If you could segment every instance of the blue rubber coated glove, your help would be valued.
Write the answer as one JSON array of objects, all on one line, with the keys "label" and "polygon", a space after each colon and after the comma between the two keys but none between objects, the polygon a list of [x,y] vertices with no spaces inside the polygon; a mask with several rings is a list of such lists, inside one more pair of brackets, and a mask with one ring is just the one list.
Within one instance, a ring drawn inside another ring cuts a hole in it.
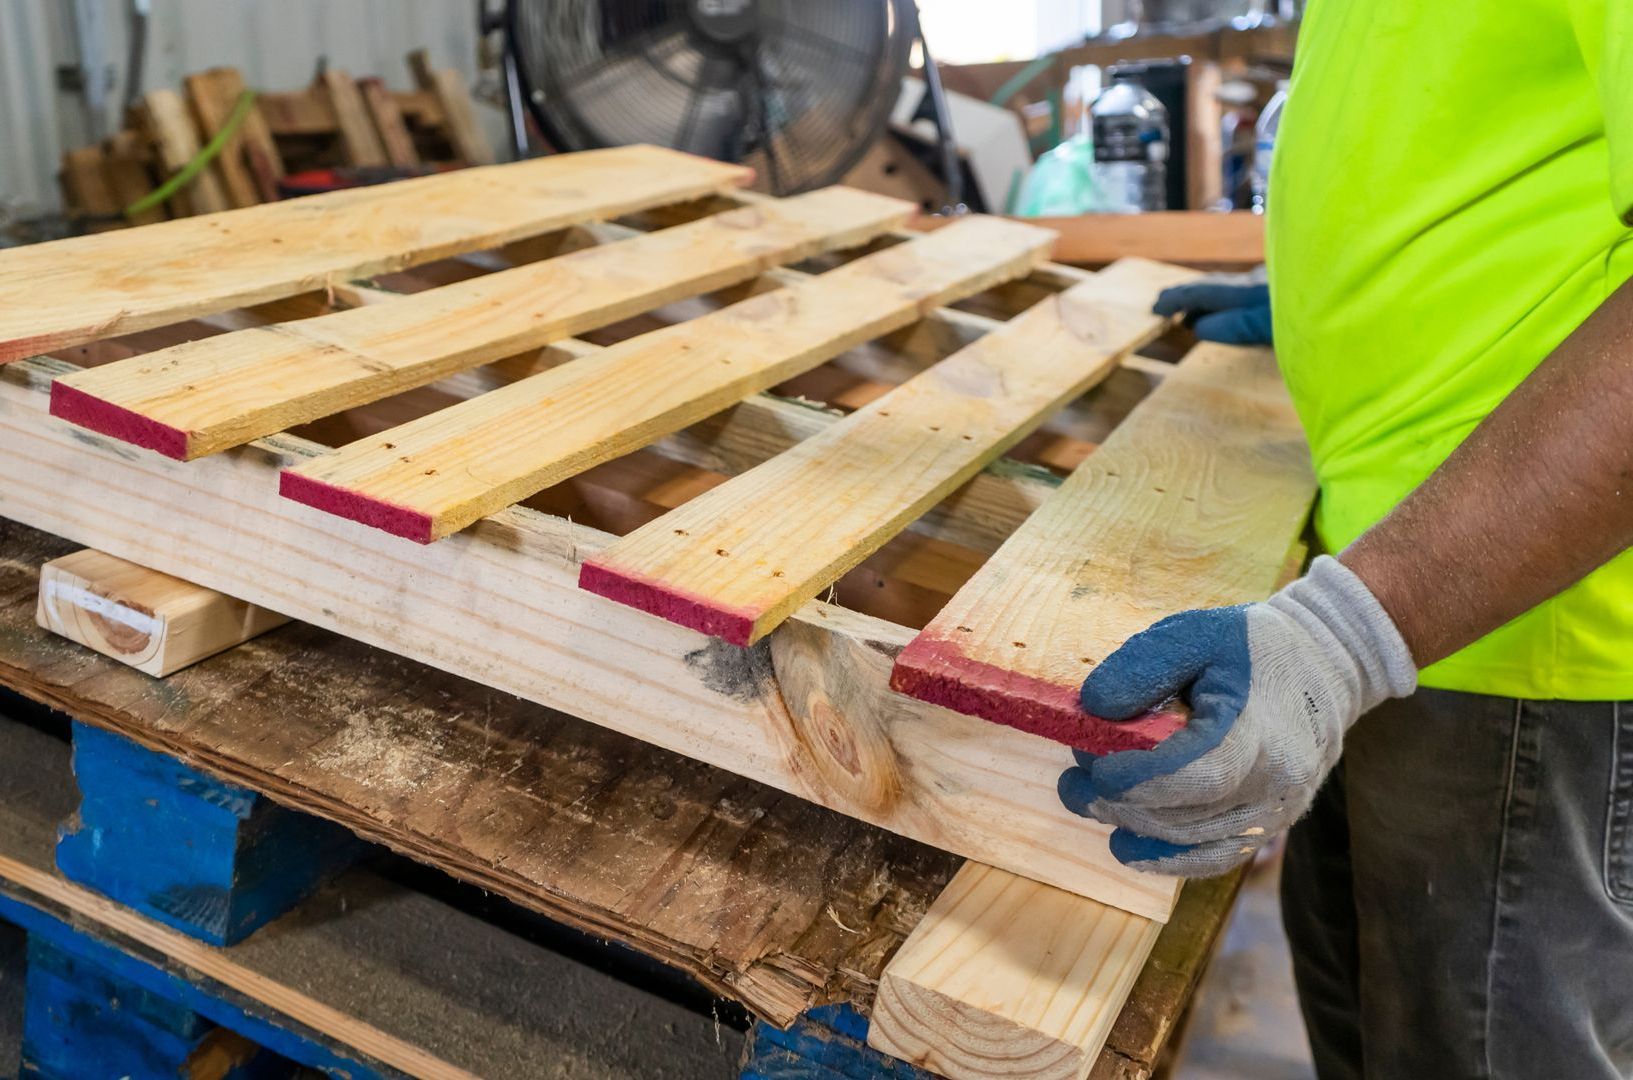
[{"label": "blue rubber coated glove", "polygon": [[1187,724],[1153,748],[1098,755],[1073,750],[1078,764],[1061,775],[1060,799],[1074,812],[1116,826],[1110,840],[1112,854],[1127,866],[1186,876],[1214,876],[1244,861],[1303,814],[1340,754],[1344,733],[1365,712],[1389,697],[1405,696],[1416,688],[1416,668],[1396,626],[1363,582],[1338,560],[1322,555],[1307,574],[1264,602],[1229,608],[1187,611],[1167,618],[1129,639],[1090,674],[1080,692],[1085,711],[1110,720],[1130,719],[1184,691],[1193,712]]},{"label": "blue rubber coated glove", "polygon": [[1248,274],[1214,275],[1163,290],[1152,308],[1155,314],[1172,315],[1184,312],[1188,323],[1200,339],[1238,345],[1272,345],[1272,322],[1269,290],[1262,267]]}]

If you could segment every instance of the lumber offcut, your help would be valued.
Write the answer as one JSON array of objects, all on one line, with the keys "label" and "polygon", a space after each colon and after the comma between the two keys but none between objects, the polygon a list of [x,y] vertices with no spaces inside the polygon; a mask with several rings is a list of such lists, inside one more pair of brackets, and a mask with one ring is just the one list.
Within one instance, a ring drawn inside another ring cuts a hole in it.
[{"label": "lumber offcut", "polygon": [[1196,276],[1187,270],[1132,259],[1043,302],[812,438],[621,539],[584,565],[580,584],[591,591],[744,646],[760,638],[1040,424],[1047,416],[1114,371],[1120,358],[1155,337],[1168,322],[1150,312],[1150,299],[1162,288]]},{"label": "lumber offcut", "polygon": [[1001,219],[969,218],[941,231],[857,259],[827,273],[633,339],[358,442],[284,472],[280,491],[298,502],[423,543],[430,543],[591,466],[637,449],[864,342],[915,321],[933,308],[1026,273],[1045,258],[1054,234]]},{"label": "lumber offcut", "polygon": [[41,571],[36,620],[40,626],[154,676],[164,676],[290,621],[282,615],[89,548],[51,561]]},{"label": "lumber offcut", "polygon": [[1170,710],[1120,724],[1089,717],[1079,706],[1078,689],[1090,670],[1131,636],[1169,613],[1260,600],[1275,587],[1304,524],[1315,490],[1306,443],[1272,355],[1267,351],[1205,344],[1194,349],[999,550],[897,658],[891,686],[915,697],[1096,752],[1150,748],[1183,720]]},{"label": "lumber offcut", "polygon": [[[747,181],[752,170],[650,146],[629,146],[455,172],[259,205],[204,219],[184,218],[141,228],[77,237],[0,251],[0,363],[241,305],[253,304],[496,245],[573,224],[722,191]],[[161,116],[186,112],[178,95],[159,96]]]},{"label": "lumber offcut", "polygon": [[881,979],[868,1039],[870,1046],[955,1080],[1026,1076],[1030,1080],[1083,1080],[1097,1061],[1112,1027],[1163,926],[1158,922],[976,863],[965,863],[886,968]]},{"label": "lumber offcut", "polygon": [[54,412],[92,429],[177,458],[193,459],[625,318],[678,299],[738,283],[778,264],[861,243],[905,219],[912,207],[899,201],[843,188],[831,188],[755,208],[744,207],[679,226],[350,310],[191,341],[62,378],[53,387]]}]

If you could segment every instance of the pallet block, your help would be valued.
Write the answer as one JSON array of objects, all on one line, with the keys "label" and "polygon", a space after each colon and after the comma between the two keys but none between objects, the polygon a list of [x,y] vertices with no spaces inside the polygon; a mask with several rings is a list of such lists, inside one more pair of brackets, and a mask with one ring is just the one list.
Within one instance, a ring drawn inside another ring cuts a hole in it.
[{"label": "pallet block", "polygon": [[785,1030],[760,1022],[752,1028],[740,1080],[933,1080],[933,1074],[868,1047],[869,1021],[849,1005],[829,1005],[810,1010]]},{"label": "pallet block", "polygon": [[328,822],[281,808],[257,794],[217,781],[169,757],[140,748],[123,737],[77,722],[74,727],[74,770],[81,794],[79,810],[61,832],[57,848],[57,867],[65,875],[162,922],[215,945],[232,944],[283,913],[367,849],[354,835]]}]

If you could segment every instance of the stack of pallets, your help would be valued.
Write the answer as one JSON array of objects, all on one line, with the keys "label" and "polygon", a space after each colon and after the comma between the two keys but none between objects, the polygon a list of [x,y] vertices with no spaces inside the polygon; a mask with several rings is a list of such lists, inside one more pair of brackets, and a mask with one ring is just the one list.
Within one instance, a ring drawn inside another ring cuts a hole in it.
[{"label": "stack of pallets", "polygon": [[922,236],[899,232],[907,205],[840,188],[774,201],[735,193],[742,169],[637,146],[441,176],[20,250],[0,259],[11,305],[1,315],[0,449],[16,465],[0,482],[1,515],[581,717],[971,859],[884,973],[870,1035],[874,1044],[952,1075],[984,1075],[999,1031],[1005,1060],[1038,1060],[1064,1076],[1087,1072],[1174,903],[1178,883],[1123,869],[1108,853],[1105,829],[1067,814],[1053,792],[1067,749],[1151,745],[1177,718],[1113,726],[1078,712],[1073,691],[1090,667],[1149,620],[1182,608],[1267,594],[1294,558],[1313,489],[1299,429],[1268,353],[1203,345],[1171,364],[1135,355],[1170,328],[1149,310],[1156,291],[1191,272],[1130,259],[1092,276],[1045,263],[1052,234],[1020,223],[973,217]]}]

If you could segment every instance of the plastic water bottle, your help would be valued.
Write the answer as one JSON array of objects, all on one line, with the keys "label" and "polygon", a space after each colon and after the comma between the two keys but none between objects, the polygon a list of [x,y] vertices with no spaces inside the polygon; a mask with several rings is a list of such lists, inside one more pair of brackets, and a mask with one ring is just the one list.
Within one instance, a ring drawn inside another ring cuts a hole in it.
[{"label": "plastic water bottle", "polygon": [[1251,179],[1253,213],[1264,214],[1267,204],[1269,180],[1276,136],[1287,99],[1288,81],[1281,80],[1275,93],[1261,113],[1256,125],[1256,136]]},{"label": "plastic water bottle", "polygon": [[1094,179],[1111,212],[1132,212],[1166,210],[1166,168],[1170,140],[1168,113],[1160,101],[1131,76],[1115,75],[1113,83],[1100,93],[1090,108],[1095,160]]}]

